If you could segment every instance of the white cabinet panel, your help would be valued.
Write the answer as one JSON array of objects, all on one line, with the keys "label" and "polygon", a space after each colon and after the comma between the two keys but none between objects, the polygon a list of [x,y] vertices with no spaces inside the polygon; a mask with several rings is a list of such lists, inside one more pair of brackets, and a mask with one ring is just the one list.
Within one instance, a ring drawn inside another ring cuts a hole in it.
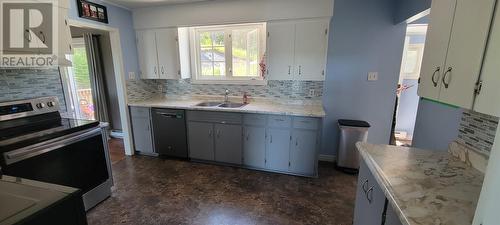
[{"label": "white cabinet panel", "polygon": [[246,126],[244,129],[243,145],[244,159],[244,165],[252,167],[261,168],[265,168],[266,152],[266,131],[265,127],[260,127]]},{"label": "white cabinet panel", "polygon": [[308,130],[294,130],[292,140],[292,147],[290,151],[290,171],[296,173],[313,175],[315,172],[316,165],[317,145],[317,132]]},{"label": "white cabinet panel", "polygon": [[270,128],[272,129],[268,129],[268,136],[266,156],[267,162],[266,166],[269,169],[281,171],[288,171],[289,167],[290,159],[290,129],[276,129]]},{"label": "white cabinet panel", "polygon": [[483,59],[483,55],[485,48],[488,35],[495,2],[495,0],[483,0],[479,1],[459,0],[457,2],[454,20],[446,62],[445,71],[442,80],[441,92],[439,97],[441,101],[464,108],[471,109],[474,99],[474,95],[475,85],[478,79]]},{"label": "white cabinet panel", "polygon": [[[479,95],[477,95],[473,109],[478,112],[499,117],[500,115],[500,104],[499,100],[500,94],[500,74],[499,76],[500,67],[500,14],[497,13],[493,23],[489,39],[481,75],[482,87]],[[497,10],[500,10],[500,4],[497,4]]]},{"label": "white cabinet panel", "polygon": [[418,92],[419,96],[431,99],[438,100],[441,83],[441,79],[445,69],[444,68],[453,21],[455,10],[456,0],[440,0],[438,1],[432,1],[430,17],[426,39],[424,54],[422,62],[420,77],[420,82]]},{"label": "white cabinet panel", "polygon": [[213,126],[211,123],[197,122],[188,122],[188,132],[189,152],[190,158],[196,159],[207,160],[211,161],[215,160],[214,146],[214,139],[213,134],[214,136]]},{"label": "white cabinet panel", "polygon": [[179,50],[177,38],[177,28],[173,28],[169,29],[161,29],[156,31],[156,45],[158,56],[158,65],[159,75],[160,79],[178,79],[180,75],[179,60]]},{"label": "white cabinet panel", "polygon": [[384,209],[386,199],[384,194],[374,177],[369,170],[367,166],[364,161],[362,161],[360,167],[358,178],[358,184],[356,196],[353,225],[378,225],[382,224],[382,216]]},{"label": "white cabinet panel", "polygon": [[158,68],[157,69],[158,63],[158,55],[157,55],[155,31],[151,30],[146,30],[142,31],[137,31],[137,42],[138,54],[140,66],[140,79],[159,79]]},{"label": "white cabinet panel", "polygon": [[324,80],[326,62],[327,44],[328,37],[327,32],[329,23],[326,21],[307,21],[296,23],[295,36],[295,80]]},{"label": "white cabinet panel", "polygon": [[144,153],[150,153],[148,154],[154,153],[153,143],[152,138],[150,118],[150,113],[149,108],[135,107],[130,108],[132,127],[132,131],[135,149],[137,151]]},{"label": "white cabinet panel", "polygon": [[290,22],[270,22],[267,26],[268,36],[266,45],[268,46],[268,80],[291,80],[294,78],[293,73],[294,62],[295,28],[295,24]]},{"label": "white cabinet panel", "polygon": [[70,28],[68,24],[68,10],[60,7],[59,12],[58,31],[59,35],[58,44],[59,49],[58,50],[62,58],[65,54],[71,54],[72,52],[71,41],[72,41]]},{"label": "white cabinet panel", "polygon": [[215,132],[216,136],[215,143],[215,161],[220,162],[235,164],[242,164],[242,129],[241,125],[217,124],[215,126]]}]

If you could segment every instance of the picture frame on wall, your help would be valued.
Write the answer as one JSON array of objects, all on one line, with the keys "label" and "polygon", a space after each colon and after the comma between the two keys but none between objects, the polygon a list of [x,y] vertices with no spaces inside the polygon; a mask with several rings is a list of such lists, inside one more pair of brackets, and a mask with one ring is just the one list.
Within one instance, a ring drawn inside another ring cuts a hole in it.
[{"label": "picture frame on wall", "polygon": [[108,24],[108,19],[107,10],[106,6],[101,5],[99,4],[84,0],[75,0],[77,1],[78,11],[79,17],[104,23]]}]

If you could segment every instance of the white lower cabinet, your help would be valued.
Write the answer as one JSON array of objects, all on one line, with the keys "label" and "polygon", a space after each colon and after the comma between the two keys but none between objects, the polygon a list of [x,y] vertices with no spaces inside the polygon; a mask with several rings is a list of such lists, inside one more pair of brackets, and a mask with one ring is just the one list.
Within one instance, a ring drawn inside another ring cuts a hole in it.
[{"label": "white lower cabinet", "polygon": [[261,168],[265,168],[266,162],[266,127],[244,126],[243,145],[243,163],[250,167]]},{"label": "white lower cabinet", "polygon": [[150,108],[138,107],[130,107],[131,120],[132,126],[132,131],[134,143],[135,151],[142,153],[149,154],[153,154],[154,152],[152,136],[151,131],[150,112]]},{"label": "white lower cabinet", "polygon": [[211,161],[215,159],[214,148],[213,130],[213,126],[211,123],[201,122],[188,122],[188,134],[189,154],[190,158],[194,159],[207,160]]},{"label": "white lower cabinet", "polygon": [[291,131],[288,129],[272,128],[267,129],[268,135],[267,150],[266,157],[267,161],[266,166],[268,169],[287,172],[289,168],[290,162],[290,157],[289,159],[290,151],[290,147]]}]

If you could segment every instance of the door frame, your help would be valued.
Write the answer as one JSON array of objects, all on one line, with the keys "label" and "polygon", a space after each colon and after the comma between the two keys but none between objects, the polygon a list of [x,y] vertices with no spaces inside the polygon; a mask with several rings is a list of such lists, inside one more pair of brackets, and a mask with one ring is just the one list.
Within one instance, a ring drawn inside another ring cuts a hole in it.
[{"label": "door frame", "polygon": [[128,103],[126,87],[126,81],[124,64],[122,56],[122,52],[120,34],[118,28],[86,22],[72,19],[68,19],[68,25],[74,27],[94,29],[104,31],[109,33],[112,54],[113,66],[115,74],[116,85],[120,115],[120,119],[122,124],[122,130],[124,134],[123,136],[125,152],[126,155],[134,155],[134,149],[133,145],[131,129],[131,125],[128,118],[130,117],[128,107],[127,108]]}]

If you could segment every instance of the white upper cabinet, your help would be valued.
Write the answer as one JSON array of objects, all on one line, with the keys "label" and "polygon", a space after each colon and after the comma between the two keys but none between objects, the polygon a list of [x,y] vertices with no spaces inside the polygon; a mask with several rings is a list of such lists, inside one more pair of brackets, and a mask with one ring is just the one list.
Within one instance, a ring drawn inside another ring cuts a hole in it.
[{"label": "white upper cabinet", "polygon": [[428,25],[428,29],[425,46],[424,55],[422,61],[419,89],[418,90],[418,94],[422,97],[438,100],[439,96],[440,86],[441,82],[440,82],[446,58],[455,9],[456,0],[440,0],[438,1],[432,1],[430,19],[430,24]]},{"label": "white upper cabinet", "polygon": [[156,38],[155,31],[149,30],[142,31],[137,31],[137,43],[138,53],[140,68],[140,79],[159,79],[158,66],[158,58],[156,46]]},{"label": "white upper cabinet", "polygon": [[294,44],[295,38],[294,34],[295,32],[295,24],[290,22],[284,22],[278,23],[268,23],[267,27],[268,33],[267,45],[268,47],[268,80],[293,80],[294,76],[293,75],[295,43]]},{"label": "white upper cabinet", "polygon": [[329,21],[325,19],[298,21],[276,22],[271,22],[267,24],[268,36],[268,80],[325,80],[326,56],[327,50]]},{"label": "white upper cabinet", "polygon": [[180,74],[179,55],[179,51],[177,37],[177,28],[173,29],[163,29],[156,31],[156,41],[158,56],[158,60],[159,74],[161,79],[177,79]]},{"label": "white upper cabinet", "polygon": [[328,31],[328,21],[306,21],[304,22],[300,22],[296,24],[295,35],[295,70],[296,80],[325,80],[326,55],[327,53]]},{"label": "white upper cabinet", "polygon": [[[473,109],[478,112],[495,116],[500,117],[500,105],[499,101],[500,93],[500,74],[499,76],[500,67],[500,15],[497,13],[493,22],[486,52],[480,79],[480,88]],[[500,9],[500,5],[497,5],[497,10]]]},{"label": "white upper cabinet", "polygon": [[460,0],[442,0],[438,1],[433,1],[431,8],[431,21],[425,48],[421,76],[421,82],[419,88],[419,95],[421,96],[464,108],[471,109],[474,101],[476,83],[480,73],[491,21],[495,0],[482,0],[478,1]]},{"label": "white upper cabinet", "polygon": [[172,28],[170,29],[147,30],[137,31],[137,44],[140,68],[140,75],[141,79],[180,79],[179,49],[177,28]]}]

